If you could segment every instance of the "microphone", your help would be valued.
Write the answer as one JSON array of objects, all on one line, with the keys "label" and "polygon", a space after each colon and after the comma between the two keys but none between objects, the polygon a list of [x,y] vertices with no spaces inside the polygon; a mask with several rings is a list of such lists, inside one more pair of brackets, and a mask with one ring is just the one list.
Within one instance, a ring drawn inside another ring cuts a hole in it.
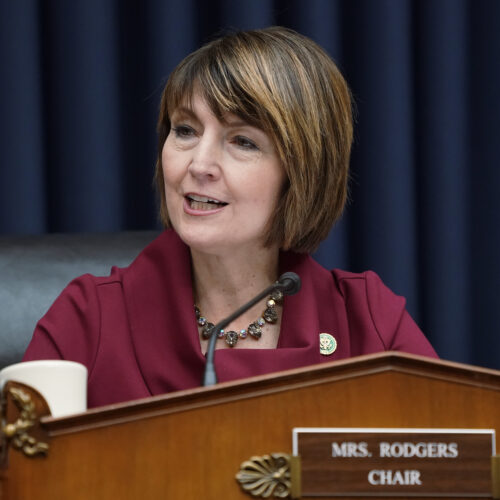
[{"label": "microphone", "polygon": [[206,363],[203,381],[203,386],[215,385],[217,380],[214,363],[214,357],[216,341],[218,337],[218,333],[233,321],[261,300],[269,295],[275,290],[279,290],[285,295],[292,295],[298,292],[301,286],[301,281],[298,275],[292,272],[287,272],[280,276],[279,280],[268,287],[248,302],[242,306],[229,316],[216,324],[212,330],[206,355]]},{"label": "microphone", "polygon": [[275,285],[275,289],[279,289],[284,295],[292,295],[296,293],[300,290],[301,286],[301,282],[300,278],[296,273],[292,272],[286,272],[280,276],[279,280]]}]

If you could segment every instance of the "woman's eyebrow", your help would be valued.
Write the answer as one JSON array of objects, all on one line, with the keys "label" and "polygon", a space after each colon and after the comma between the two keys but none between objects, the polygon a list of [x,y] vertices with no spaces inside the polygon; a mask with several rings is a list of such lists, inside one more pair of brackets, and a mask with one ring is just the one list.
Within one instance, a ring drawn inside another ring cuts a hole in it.
[{"label": "woman's eyebrow", "polygon": [[231,127],[250,127],[258,129],[260,128],[239,117],[235,116],[230,116],[226,118],[224,118],[224,123]]},{"label": "woman's eyebrow", "polygon": [[[254,125],[243,119],[237,116],[231,114],[228,116],[224,116],[220,121],[227,126],[232,128],[245,127],[251,127],[258,130],[262,130],[258,126]],[[192,108],[184,106],[179,106],[173,111],[171,115],[171,119],[180,119],[186,117],[190,118],[194,120],[199,121],[198,117]]]},{"label": "woman's eyebrow", "polygon": [[231,120],[226,120],[227,125],[234,128],[237,127],[243,127],[247,126],[252,127],[248,122],[241,120],[238,119],[233,121]]},{"label": "woman's eyebrow", "polygon": [[190,118],[197,119],[197,117],[193,110],[187,107],[181,106],[181,107],[174,108],[176,109],[172,112],[172,117],[176,117],[178,115],[186,115],[190,117]]}]

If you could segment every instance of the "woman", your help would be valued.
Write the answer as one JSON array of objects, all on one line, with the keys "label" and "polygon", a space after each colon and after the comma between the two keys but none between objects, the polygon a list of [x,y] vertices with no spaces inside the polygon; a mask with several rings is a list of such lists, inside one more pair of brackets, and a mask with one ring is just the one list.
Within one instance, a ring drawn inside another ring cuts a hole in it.
[{"label": "woman", "polygon": [[312,41],[292,31],[277,27],[228,35],[205,46],[187,57],[172,73],[163,94],[159,120],[159,147],[156,180],[161,199],[161,218],[167,230],[126,269],[113,269],[109,277],[99,278],[87,275],[72,281],[38,325],[24,359],[61,358],[82,362],[89,368],[89,407],[199,386],[205,362],[204,355],[212,324],[222,319],[277,279],[283,271],[295,271],[302,279],[302,292],[287,298],[271,297],[254,307],[228,327],[217,343],[217,376],[223,381],[389,349],[434,356],[434,351],[406,311],[404,299],[391,293],[374,273],[354,274],[338,270],[326,271],[308,256],[326,236],[340,215],[346,199],[349,157],[352,138],[351,100],[348,87],[332,60]]}]

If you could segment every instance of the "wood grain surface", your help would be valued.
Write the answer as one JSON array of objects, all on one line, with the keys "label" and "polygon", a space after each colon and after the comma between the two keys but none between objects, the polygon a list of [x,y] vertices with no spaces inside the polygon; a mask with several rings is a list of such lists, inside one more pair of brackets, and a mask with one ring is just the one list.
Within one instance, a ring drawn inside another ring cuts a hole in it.
[{"label": "wood grain surface", "polygon": [[0,472],[2,500],[113,499],[244,499],[250,497],[242,491],[234,477],[243,461],[253,456],[277,452],[292,452],[292,427],[353,427],[492,428],[500,432],[500,372],[398,353],[382,353],[228,383],[209,388],[200,388],[92,410],[80,415],[57,419],[45,417],[40,421],[51,450],[46,458],[27,458],[18,451],[10,449],[7,466]]}]

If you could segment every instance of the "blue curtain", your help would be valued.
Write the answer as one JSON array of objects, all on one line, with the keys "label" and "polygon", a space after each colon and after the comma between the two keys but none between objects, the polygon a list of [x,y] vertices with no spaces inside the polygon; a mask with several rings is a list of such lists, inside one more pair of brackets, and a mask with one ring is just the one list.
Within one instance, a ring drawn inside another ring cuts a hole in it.
[{"label": "blue curtain", "polygon": [[315,256],[326,266],[358,271],[374,269],[394,291],[407,297],[409,309],[443,358],[500,368],[500,207],[500,3],[496,0],[255,0],[244,2],[229,0],[156,0],[130,1],[108,0],[0,0],[0,234],[84,231],[112,231],[158,227],[152,181],[157,144],[155,125],[161,90],[170,71],[184,56],[224,28],[251,29],[277,24],[291,27],[313,38],[330,52],[350,82],[357,108],[349,203],[344,217]]}]

